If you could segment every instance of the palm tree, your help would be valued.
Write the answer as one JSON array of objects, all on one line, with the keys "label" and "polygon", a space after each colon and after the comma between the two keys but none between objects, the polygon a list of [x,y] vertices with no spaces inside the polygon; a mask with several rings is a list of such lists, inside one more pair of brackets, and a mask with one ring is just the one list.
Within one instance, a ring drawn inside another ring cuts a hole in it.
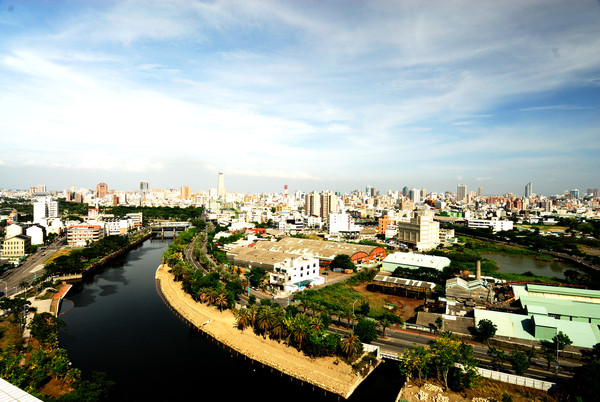
[{"label": "palm tree", "polygon": [[200,302],[202,303],[206,303],[208,300],[208,292],[206,288],[201,288],[198,292]]},{"label": "palm tree", "polygon": [[219,292],[216,297],[215,299],[215,303],[221,312],[226,308],[228,304],[228,300],[226,295],[225,292]]},{"label": "palm tree", "polygon": [[27,281],[23,281],[19,283],[19,286],[24,290],[28,288],[29,287],[29,283]]},{"label": "palm tree", "polygon": [[236,323],[238,328],[242,330],[243,331],[247,326],[251,324],[251,319],[249,311],[245,308],[242,308],[238,311],[237,316],[237,321]]},{"label": "palm tree", "polygon": [[275,316],[275,318],[274,323],[272,327],[271,332],[273,336],[277,337],[278,341],[281,341],[281,339],[287,336],[287,329],[285,323],[285,316]]},{"label": "palm tree", "polygon": [[385,339],[385,336],[386,328],[390,327],[392,323],[391,322],[391,321],[386,318],[384,318],[379,321],[379,324],[382,328],[382,334]]},{"label": "palm tree", "polygon": [[295,317],[286,317],[286,326],[289,332],[289,336],[292,342],[298,344],[298,349],[302,350],[301,349],[302,342],[307,334],[307,329],[302,315],[296,315]]},{"label": "palm tree", "polygon": [[274,323],[274,318],[273,313],[270,306],[261,306],[258,311],[256,319],[257,326],[259,331],[266,337],[266,332],[270,330]]},{"label": "palm tree", "polygon": [[340,347],[342,351],[350,360],[354,360],[354,356],[355,356],[359,349],[360,340],[358,338],[354,333],[351,333],[344,337],[340,343]]}]

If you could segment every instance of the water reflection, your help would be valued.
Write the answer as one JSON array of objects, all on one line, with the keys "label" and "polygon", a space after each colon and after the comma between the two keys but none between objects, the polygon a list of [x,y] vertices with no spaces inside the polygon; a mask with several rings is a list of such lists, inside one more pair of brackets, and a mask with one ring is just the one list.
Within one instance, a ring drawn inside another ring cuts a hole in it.
[{"label": "water reflection", "polygon": [[495,261],[498,265],[498,272],[522,274],[529,271],[536,275],[540,275],[550,277],[564,278],[564,271],[570,269],[575,269],[577,268],[565,262],[554,260],[548,261],[536,259],[530,256],[522,255],[515,255],[495,253],[486,253],[483,257]]}]

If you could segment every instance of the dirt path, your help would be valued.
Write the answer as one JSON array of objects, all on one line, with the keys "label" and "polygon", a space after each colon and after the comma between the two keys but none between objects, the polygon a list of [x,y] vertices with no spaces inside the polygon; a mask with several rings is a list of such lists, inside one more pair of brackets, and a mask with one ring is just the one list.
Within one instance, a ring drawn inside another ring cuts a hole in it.
[{"label": "dirt path", "polygon": [[337,365],[332,362],[338,359],[331,357],[312,359],[293,348],[256,335],[250,330],[241,331],[235,328],[235,319],[230,309],[220,312],[215,308],[194,301],[189,294],[185,293],[181,288],[181,282],[173,282],[173,277],[168,271],[168,267],[161,265],[156,272],[156,277],[159,281],[162,294],[169,305],[178,313],[194,325],[227,346],[256,361],[269,366],[288,375],[312,384],[332,393],[348,398],[363,378],[353,373],[350,366],[340,361]]}]

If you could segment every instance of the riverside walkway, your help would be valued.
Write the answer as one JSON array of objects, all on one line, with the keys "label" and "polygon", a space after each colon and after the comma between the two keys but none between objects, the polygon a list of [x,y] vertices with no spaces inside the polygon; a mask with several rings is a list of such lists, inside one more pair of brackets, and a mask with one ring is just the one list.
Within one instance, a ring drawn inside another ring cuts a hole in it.
[{"label": "riverside walkway", "polygon": [[255,335],[251,330],[242,331],[235,328],[235,318],[230,310],[220,312],[217,308],[208,306],[197,302],[181,289],[181,282],[174,282],[173,277],[167,266],[161,265],[156,272],[156,280],[157,290],[167,305],[183,320],[232,350],[258,363],[271,368],[289,377],[310,384],[327,392],[347,399],[365,378],[353,372],[351,367],[347,364],[334,357],[326,357],[315,359],[310,358],[292,347],[286,346],[274,340]]}]

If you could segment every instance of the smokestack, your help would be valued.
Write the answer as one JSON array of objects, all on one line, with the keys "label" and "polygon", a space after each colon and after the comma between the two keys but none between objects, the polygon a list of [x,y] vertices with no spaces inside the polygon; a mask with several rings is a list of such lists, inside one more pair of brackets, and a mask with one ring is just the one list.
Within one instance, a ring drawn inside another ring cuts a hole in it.
[{"label": "smokestack", "polygon": [[482,279],[481,278],[481,261],[479,260],[477,260],[476,265],[476,280]]}]

